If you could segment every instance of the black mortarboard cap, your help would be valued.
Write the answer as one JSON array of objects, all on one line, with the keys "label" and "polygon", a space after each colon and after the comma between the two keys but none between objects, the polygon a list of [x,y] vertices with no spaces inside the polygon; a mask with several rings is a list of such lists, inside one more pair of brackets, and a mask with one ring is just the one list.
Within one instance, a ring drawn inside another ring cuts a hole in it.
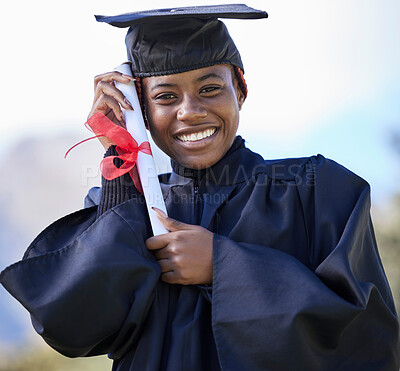
[{"label": "black mortarboard cap", "polygon": [[104,22],[117,27],[130,27],[125,40],[129,60],[132,64],[132,70],[135,76],[143,77],[179,73],[216,64],[228,63],[237,66],[243,70],[242,62],[238,51],[223,22],[216,18],[249,19],[268,18],[267,12],[254,9],[242,4],[231,4],[229,5],[198,6],[152,10],[129,13],[115,16],[95,16],[97,21]]}]

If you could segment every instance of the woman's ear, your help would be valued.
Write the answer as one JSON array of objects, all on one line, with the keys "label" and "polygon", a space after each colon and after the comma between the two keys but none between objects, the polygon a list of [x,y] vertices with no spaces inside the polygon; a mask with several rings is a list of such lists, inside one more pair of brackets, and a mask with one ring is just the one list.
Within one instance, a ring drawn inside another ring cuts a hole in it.
[{"label": "woman's ear", "polygon": [[[243,73],[241,69],[235,66],[231,66],[232,72],[233,82],[236,93],[236,96],[239,110],[241,110],[243,104],[246,98],[247,92],[247,87],[243,77]],[[241,81],[241,83],[238,82]]]},{"label": "woman's ear", "polygon": [[236,84],[236,91],[237,99],[239,110],[241,110],[243,104],[245,99],[244,95],[239,86],[237,82]]},{"label": "woman's ear", "polygon": [[235,88],[237,101],[239,110],[241,110],[243,104],[245,100],[245,96],[241,89],[239,85],[239,83],[235,75],[234,80],[234,86]]},{"label": "woman's ear", "polygon": [[243,93],[240,93],[240,97],[239,95],[238,100],[239,110],[241,110],[243,104],[245,99]]}]

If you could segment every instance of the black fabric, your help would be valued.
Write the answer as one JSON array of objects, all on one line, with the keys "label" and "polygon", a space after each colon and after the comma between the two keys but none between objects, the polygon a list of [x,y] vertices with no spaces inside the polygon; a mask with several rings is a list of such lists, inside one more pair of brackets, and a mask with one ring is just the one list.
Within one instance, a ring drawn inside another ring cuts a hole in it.
[{"label": "black fabric", "polygon": [[158,9],[141,11],[128,13],[115,16],[108,16],[96,15],[95,17],[98,22],[105,22],[113,26],[122,28],[135,26],[139,24],[158,22],[168,20],[175,20],[181,18],[196,18],[201,19],[218,18],[241,19],[254,19],[267,18],[268,14],[264,11],[254,9],[243,4],[223,4],[221,5],[193,6],[187,7],[181,7]]},{"label": "black fabric", "polygon": [[[69,356],[85,356],[106,353],[115,360],[113,370],[186,371],[222,370],[227,371],[357,370],[370,371],[391,371],[399,368],[398,322],[388,284],[380,261],[369,214],[370,200],[368,183],[338,164],[319,155],[307,158],[266,161],[246,148],[238,148],[213,167],[201,180],[199,187],[204,203],[199,224],[213,232],[213,287],[172,285],[160,282],[160,268],[152,255],[145,247],[145,241],[150,235],[145,207],[134,198],[112,208],[96,219],[96,207],[77,212],[53,224],[34,241],[23,260],[5,269],[0,275],[0,283],[30,311],[34,328],[53,348]],[[193,200],[194,180],[172,173],[160,177],[169,216],[187,223],[199,223]],[[91,191],[87,204],[92,204],[101,190]]]},{"label": "black fabric", "polygon": [[230,36],[224,23],[216,19],[204,19],[190,18],[147,24],[141,24],[129,29],[125,41],[128,59],[131,63],[131,68],[134,76],[143,77],[173,74],[210,66],[217,64],[231,64],[244,70],[242,61],[239,52]]},{"label": "black fabric", "polygon": [[216,18],[256,19],[268,17],[266,12],[250,8],[243,4],[232,4],[234,5],[202,6],[163,9],[125,14],[114,16],[95,16],[98,21],[105,22],[118,27],[130,27],[125,40],[128,58],[132,65],[132,71],[135,76],[142,77],[173,74],[224,63],[231,64],[244,70],[240,55],[224,23]]},{"label": "black fabric", "polygon": [[[132,198],[142,198],[141,201],[144,202],[144,198],[136,188],[128,172],[120,177],[112,180],[107,180],[102,176],[102,190],[98,209],[97,214],[99,216],[109,209],[115,206]],[[111,156],[118,156],[118,152],[116,150],[116,146],[112,145],[107,150],[104,157]],[[119,158],[115,158],[114,161],[115,166],[120,167],[124,163]]]}]

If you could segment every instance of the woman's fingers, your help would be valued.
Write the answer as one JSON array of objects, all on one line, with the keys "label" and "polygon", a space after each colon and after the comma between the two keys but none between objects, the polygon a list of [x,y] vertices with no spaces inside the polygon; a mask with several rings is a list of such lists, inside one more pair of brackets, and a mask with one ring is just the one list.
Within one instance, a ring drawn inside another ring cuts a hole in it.
[{"label": "woman's fingers", "polygon": [[95,76],[94,81],[94,88],[96,89],[97,84],[101,81],[107,82],[110,83],[114,83],[114,81],[120,82],[122,83],[126,83],[130,81],[136,81],[133,77],[126,75],[116,71],[111,71],[113,72],[109,72]]},{"label": "woman's fingers", "polygon": [[[121,72],[114,71],[95,76],[94,81],[94,86],[95,100],[100,95],[102,90],[101,88],[108,85],[108,86],[113,87],[116,91],[120,91],[119,90],[115,88],[115,82],[126,83],[130,82],[131,81],[136,81],[133,77],[126,75],[119,73]],[[99,90],[99,85],[100,87],[100,93]],[[123,96],[121,92],[119,93]]]},{"label": "woman's fingers", "polygon": [[[163,273],[162,272],[161,277],[162,281],[169,284],[174,284],[179,283],[177,277],[176,272],[172,271],[167,272]],[[183,284],[182,282],[181,284]]]},{"label": "woman's fingers", "polygon": [[[121,108],[117,101],[113,97],[109,96],[101,96],[94,104],[90,113],[88,119],[94,114],[98,112],[101,112],[113,122],[121,127],[126,128],[126,126]],[[116,144],[112,140],[106,137],[99,137],[98,139],[103,146],[106,151],[110,146]]]},{"label": "woman's fingers", "polygon": [[100,81],[97,85],[95,92],[94,102],[95,102],[103,96],[108,96],[112,97],[124,108],[130,110],[134,109],[133,108],[131,104],[125,97],[121,91],[114,86],[114,85],[104,81]]},{"label": "woman's fingers", "polygon": [[118,101],[113,97],[108,95],[102,94],[94,103],[90,112],[89,117],[90,117],[97,112],[100,112],[107,116],[110,116],[110,112],[114,112],[113,113],[115,117],[123,127],[125,127],[124,118],[122,110]]},{"label": "woman's fingers", "polygon": [[158,260],[158,263],[161,269],[161,273],[172,272],[173,270],[173,268],[169,260],[168,259],[164,259],[162,260]]},{"label": "woman's fingers", "polygon": [[[112,110],[119,121],[123,121],[123,119],[121,107],[128,110],[133,109],[131,104],[125,97],[121,91],[115,87],[115,82],[127,83],[130,81],[134,81],[134,78],[120,73],[120,72],[115,71],[97,75],[94,80],[95,91],[93,105],[91,111],[90,116],[99,111],[104,114],[108,114],[107,106]],[[117,107],[117,105],[121,106]]]},{"label": "woman's fingers", "polygon": [[[127,83],[136,79],[116,71],[115,71],[97,75],[94,79],[94,98],[92,107],[88,117],[89,118],[93,115],[98,112],[103,114],[116,124],[126,128],[122,108],[128,110],[132,110],[133,108],[130,102],[128,101],[120,90],[115,87],[115,82]],[[110,145],[114,144],[111,140],[105,137],[99,137],[100,141],[106,150],[108,149]]]},{"label": "woman's fingers", "polygon": [[170,284],[186,284],[190,283],[184,275],[180,271],[175,269],[175,265],[171,263],[172,262],[168,259],[163,259],[165,260],[158,260],[158,263],[161,269],[161,277],[162,281],[163,281]]}]

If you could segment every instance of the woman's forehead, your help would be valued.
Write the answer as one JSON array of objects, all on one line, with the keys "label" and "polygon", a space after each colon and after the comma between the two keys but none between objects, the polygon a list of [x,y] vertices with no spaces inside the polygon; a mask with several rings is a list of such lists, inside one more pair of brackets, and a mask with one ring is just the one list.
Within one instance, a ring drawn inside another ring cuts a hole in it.
[{"label": "woman's forehead", "polygon": [[195,83],[205,81],[212,78],[217,79],[224,80],[231,79],[233,71],[233,67],[228,64],[220,64],[188,71],[176,74],[172,74],[159,76],[154,76],[143,78],[143,83],[151,88],[153,86],[174,83],[174,84],[181,83]]}]

